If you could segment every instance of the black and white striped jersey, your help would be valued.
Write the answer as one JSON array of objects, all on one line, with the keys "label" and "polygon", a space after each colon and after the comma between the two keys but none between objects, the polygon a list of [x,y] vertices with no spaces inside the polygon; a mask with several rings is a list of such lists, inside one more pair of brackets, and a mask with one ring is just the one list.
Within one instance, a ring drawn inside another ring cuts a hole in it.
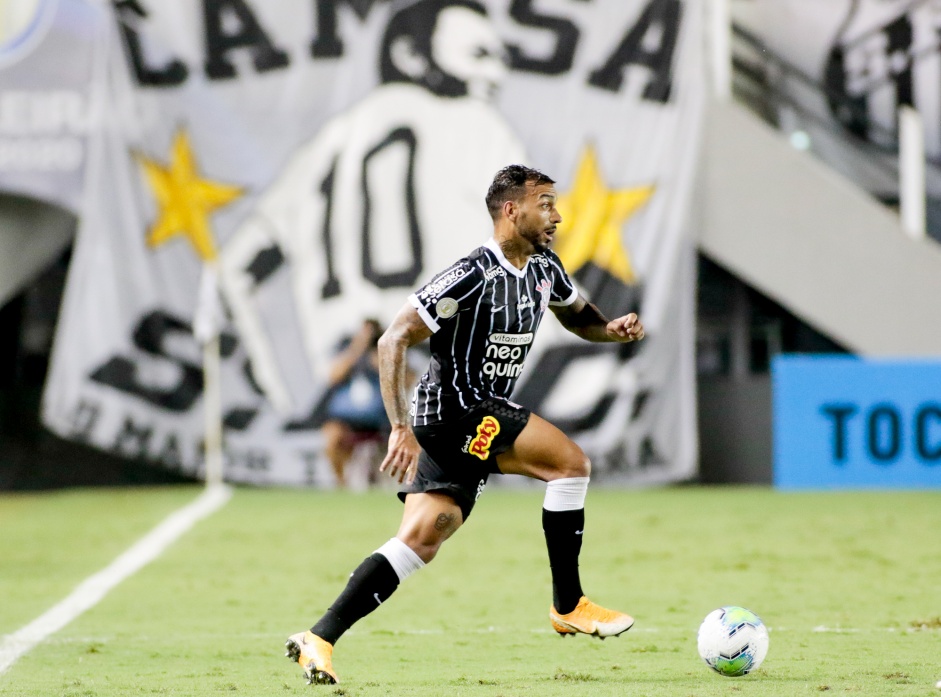
[{"label": "black and white striped jersey", "polygon": [[521,271],[508,261],[492,237],[487,243],[437,275],[408,299],[433,333],[430,340],[431,356],[430,367],[417,385],[412,405],[414,426],[426,425],[461,417],[468,408],[493,396],[508,398],[521,372],[536,331],[549,305],[567,306],[577,300],[578,292],[566,273],[557,255],[551,251],[532,255]]}]

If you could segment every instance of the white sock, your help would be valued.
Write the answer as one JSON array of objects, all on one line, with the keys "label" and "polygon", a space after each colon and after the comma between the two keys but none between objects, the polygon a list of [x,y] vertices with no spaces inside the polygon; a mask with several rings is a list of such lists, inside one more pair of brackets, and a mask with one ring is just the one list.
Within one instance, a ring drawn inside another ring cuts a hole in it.
[{"label": "white sock", "polygon": [[543,506],[546,511],[566,511],[584,509],[587,492],[590,477],[576,477],[559,479],[548,482]]},{"label": "white sock", "polygon": [[424,567],[425,563],[414,551],[398,538],[393,537],[374,552],[384,556],[392,567],[401,582],[410,575]]}]

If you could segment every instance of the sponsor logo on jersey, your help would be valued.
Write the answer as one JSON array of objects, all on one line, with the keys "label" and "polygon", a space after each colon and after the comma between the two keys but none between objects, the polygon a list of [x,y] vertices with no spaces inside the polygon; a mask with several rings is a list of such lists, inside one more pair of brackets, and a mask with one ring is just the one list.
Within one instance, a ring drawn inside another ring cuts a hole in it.
[{"label": "sponsor logo on jersey", "polygon": [[501,333],[494,333],[489,336],[490,343],[514,346],[528,345],[532,342],[534,335],[531,331],[523,334]]},{"label": "sponsor logo on jersey", "polygon": [[418,297],[422,300],[435,299],[460,279],[467,274],[466,269],[461,266],[457,266],[445,272],[438,278],[420,290]]},{"label": "sponsor logo on jersey", "polygon": [[494,266],[486,270],[484,274],[484,278],[488,281],[493,279],[497,277],[506,277],[506,272],[502,267],[498,266]]},{"label": "sponsor logo on jersey", "polygon": [[436,305],[436,312],[439,318],[446,319],[452,317],[457,312],[459,305],[458,301],[452,298],[446,297],[438,301]]},{"label": "sponsor logo on jersey", "polygon": [[518,310],[522,310],[531,308],[535,306],[535,301],[530,299],[527,295],[524,294],[520,296],[520,301],[517,306]]},{"label": "sponsor logo on jersey", "polygon": [[523,368],[522,360],[524,353],[523,349],[518,345],[511,346],[506,344],[500,345],[488,343],[484,356],[489,359],[482,365],[482,372],[490,378],[503,377],[516,378],[520,376]]},{"label": "sponsor logo on jersey", "polygon": [[475,501],[480,497],[483,492],[486,485],[486,480],[481,479],[478,485],[476,494]]},{"label": "sponsor logo on jersey", "polygon": [[483,460],[489,459],[490,449],[493,440],[500,431],[500,425],[498,420],[492,416],[486,415],[476,429],[477,434],[471,442],[469,448],[469,453]]},{"label": "sponsor logo on jersey", "polygon": [[548,267],[550,263],[548,259],[544,256],[540,254],[530,256],[530,259],[534,261],[544,267]]}]

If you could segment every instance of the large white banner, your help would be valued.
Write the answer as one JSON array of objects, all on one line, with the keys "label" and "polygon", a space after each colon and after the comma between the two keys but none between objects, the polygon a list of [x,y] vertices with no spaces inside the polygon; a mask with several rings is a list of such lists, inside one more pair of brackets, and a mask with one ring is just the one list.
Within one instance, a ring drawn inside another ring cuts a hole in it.
[{"label": "large white banner", "polygon": [[319,418],[329,362],[338,342],[369,315],[388,323],[413,289],[490,237],[492,226],[483,199],[495,171],[515,161],[537,167],[556,179],[564,221],[555,247],[575,280],[609,316],[637,310],[644,320],[648,338],[636,347],[581,343],[550,320],[544,324],[514,397],[567,430],[593,458],[596,472],[647,483],[688,478],[697,461],[693,359],[694,255],[688,217],[702,114],[701,3],[690,0],[596,0],[592,3],[450,0],[387,2],[380,0],[137,0],[115,3],[108,85],[110,116],[95,146],[83,214],[44,401],[44,422],[60,435],[190,473],[201,472],[203,428],[200,350],[191,330],[202,269],[206,264],[218,269],[228,319],[221,338],[227,479],[255,483],[320,484]]},{"label": "large white banner", "polygon": [[94,90],[94,76],[104,68],[103,37],[107,30],[107,14],[104,9],[83,0],[21,0],[0,3],[0,190],[48,201],[76,213],[81,205],[89,134],[95,130],[102,95]]},{"label": "large white banner", "polygon": [[[924,118],[926,155],[938,162],[941,156],[941,0],[756,0],[754,14],[757,30],[770,49],[816,84],[783,72],[776,85],[787,98],[778,104],[782,125],[787,131],[800,130],[808,133],[815,150],[840,171],[872,192],[888,197],[897,195],[896,151],[898,140],[898,110],[902,105],[915,106]],[[927,186],[931,195],[941,195],[941,181],[929,170]],[[860,156],[857,149],[848,147],[846,138],[875,145]]]}]

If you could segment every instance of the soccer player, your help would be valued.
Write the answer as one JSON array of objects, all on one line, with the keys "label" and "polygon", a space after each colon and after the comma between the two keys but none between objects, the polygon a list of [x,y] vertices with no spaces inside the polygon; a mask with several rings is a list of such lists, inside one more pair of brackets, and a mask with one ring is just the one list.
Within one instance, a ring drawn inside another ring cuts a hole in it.
[{"label": "soccer player", "polygon": [[[542,517],[552,576],[553,600],[549,615],[553,629],[561,635],[581,633],[603,637],[618,635],[632,627],[633,617],[595,605],[583,595],[578,572],[590,462],[580,448],[555,426],[509,399],[544,313],[549,307],[567,329],[589,341],[626,342],[643,339],[644,327],[634,313],[610,321],[576,290],[550,246],[560,220],[554,181],[540,171],[514,164],[497,172],[485,199],[494,224],[493,237],[411,295],[379,342],[379,369],[383,399],[392,427],[387,455],[379,468],[406,485],[399,494],[405,505],[399,532],[360,564],[335,602],[310,630],[292,635],[287,642],[288,656],[301,664],[309,683],[337,683],[332,663],[333,645],[352,625],[388,599],[403,579],[431,562],[440,547],[468,518],[491,473],[520,474],[547,482]],[[416,387],[410,410],[406,392],[406,350],[430,337],[431,365]]]}]

